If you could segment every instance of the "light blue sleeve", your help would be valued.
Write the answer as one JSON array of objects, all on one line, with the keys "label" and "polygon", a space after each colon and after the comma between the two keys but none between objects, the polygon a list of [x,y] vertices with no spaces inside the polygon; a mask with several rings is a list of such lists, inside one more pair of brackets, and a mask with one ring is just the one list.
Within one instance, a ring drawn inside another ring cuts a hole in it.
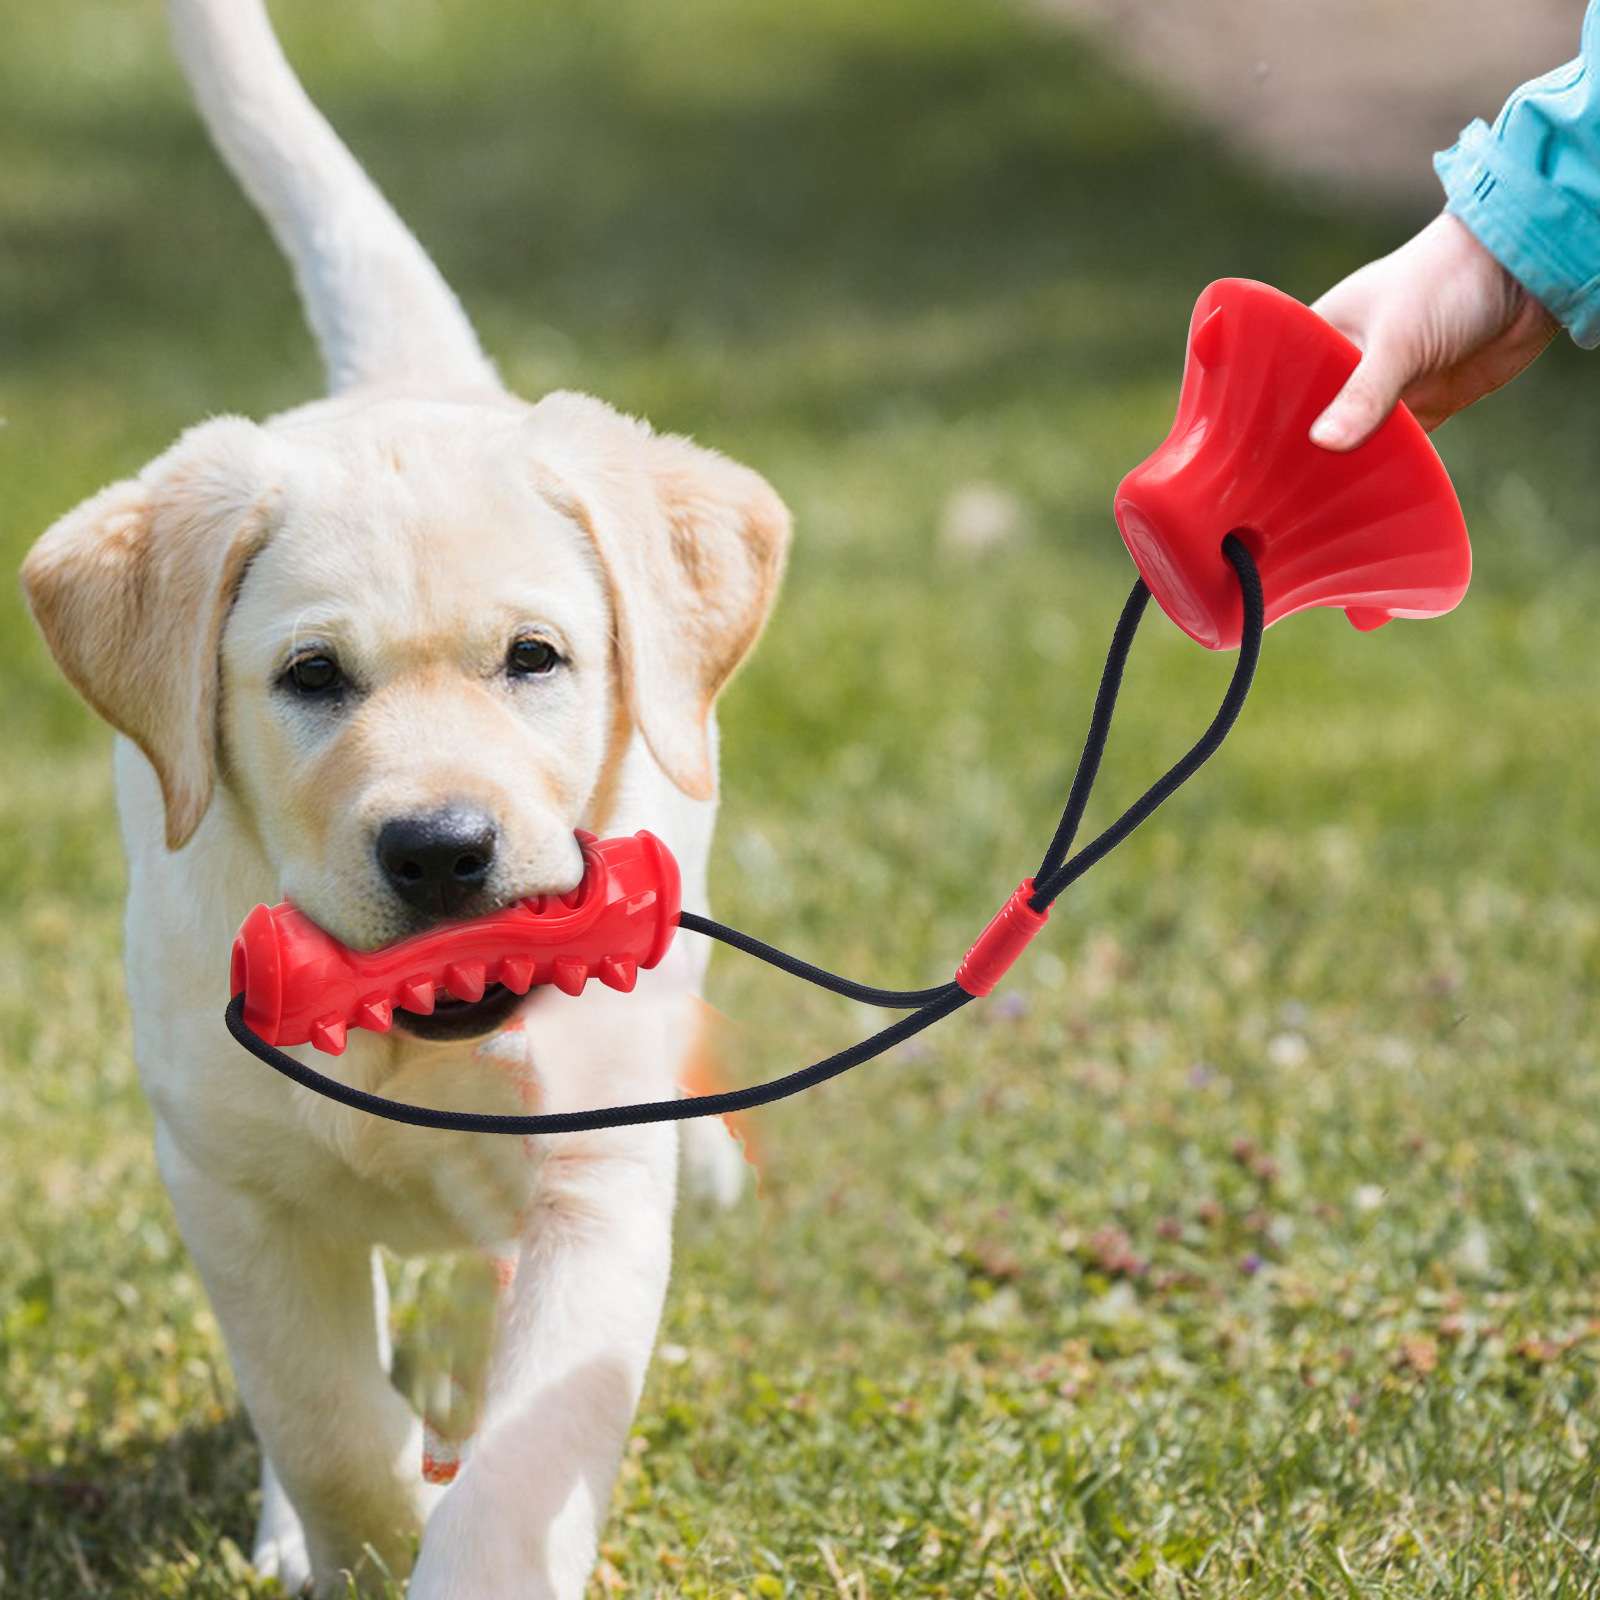
[{"label": "light blue sleeve", "polygon": [[1520,88],[1510,97],[1491,128],[1480,119],[1467,126],[1454,146],[1434,158],[1447,198],[1446,210],[1458,217],[1482,243],[1569,331],[1578,344],[1588,349],[1600,345],[1600,0],[1590,0],[1583,26],[1579,57]]}]

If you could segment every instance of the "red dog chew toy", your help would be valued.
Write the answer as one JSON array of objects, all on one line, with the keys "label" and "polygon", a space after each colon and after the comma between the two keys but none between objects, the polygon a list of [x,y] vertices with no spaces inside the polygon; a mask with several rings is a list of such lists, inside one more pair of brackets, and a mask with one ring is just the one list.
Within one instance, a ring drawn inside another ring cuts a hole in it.
[{"label": "red dog chew toy", "polygon": [[1163,445],[1123,479],[1115,499],[1115,515],[1124,541],[1158,605],[1182,630],[1210,649],[1238,647],[1242,617],[1238,586],[1220,551],[1224,536],[1234,532],[1245,542],[1259,570],[1267,623],[1312,606],[1342,606],[1355,627],[1368,631],[1396,617],[1425,618],[1447,613],[1463,598],[1471,576],[1471,552],[1461,510],[1443,464],[1414,417],[1399,405],[1371,438],[1352,453],[1336,453],[1311,444],[1307,432],[1359,361],[1358,348],[1305,305],[1260,282],[1226,278],[1210,285],[1195,304],[1177,416]]},{"label": "red dog chew toy", "polygon": [[[415,1126],[520,1136],[546,1135],[745,1111],[798,1093],[880,1055],[992,989],[1046,920],[1053,901],[1133,832],[1213,755],[1234,725],[1253,680],[1267,623],[1312,605],[1341,605],[1363,630],[1398,616],[1427,617],[1451,610],[1468,587],[1471,556],[1458,504],[1442,465],[1414,419],[1400,407],[1359,450],[1338,455],[1311,445],[1308,428],[1358,361],[1357,350],[1307,308],[1262,284],[1226,279],[1207,288],[1195,309],[1177,418],[1165,443],[1118,489],[1116,519],[1141,574],[1118,620],[1066,807],[1037,871],[1020,885],[974,944],[953,979],[921,990],[890,990],[857,983],[697,913],[680,911],[677,870],[664,846],[647,834],[601,842],[583,834],[586,880],[554,910],[540,902],[430,932],[385,951],[353,956],[290,907],[252,912],[235,948],[233,989],[224,1022],[238,1044],[288,1079],[344,1105]],[[719,940],[836,994],[907,1015],[863,1040],[778,1078],[730,1091],[581,1110],[508,1114],[452,1110],[393,1101],[319,1072],[274,1046],[307,1041],[337,1054],[350,1026],[388,1027],[395,1003],[423,1011],[439,986],[472,1000],[493,977],[522,993],[536,980],[578,991],[592,971],[618,988],[630,988],[637,967],[659,961],[678,926]],[[1128,654],[1151,595],[1182,629],[1207,646],[1240,650],[1222,705],[1198,741],[1109,826],[1087,844],[1074,845],[1101,762]]]},{"label": "red dog chew toy", "polygon": [[648,831],[603,840],[579,830],[585,869],[581,884],[564,896],[539,896],[471,921],[444,925],[372,952],[351,951],[289,904],[256,907],[246,918],[232,948],[231,994],[244,996],[244,1020],[263,1040],[279,1047],[309,1042],[328,1055],[343,1052],[349,1027],[388,1031],[396,1007],[424,1014],[432,1011],[439,992],[474,1002],[496,981],[521,995],[537,984],[552,984],[569,994],[578,995],[592,975],[615,990],[632,990],[638,969],[655,967],[671,944],[680,917],[680,878],[676,861],[662,841]]}]

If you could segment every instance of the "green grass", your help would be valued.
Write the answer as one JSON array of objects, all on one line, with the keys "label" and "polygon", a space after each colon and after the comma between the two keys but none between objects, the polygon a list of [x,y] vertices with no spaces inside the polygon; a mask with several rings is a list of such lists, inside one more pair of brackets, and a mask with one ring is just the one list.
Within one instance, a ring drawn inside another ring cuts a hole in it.
[{"label": "green grass", "polygon": [[[1593,366],[1566,350],[1441,437],[1477,536],[1478,580],[1456,617],[1359,637],[1333,614],[1300,618],[1269,636],[1260,685],[1226,753],[1126,849],[1073,890],[1006,994],[905,1051],[759,1119],[769,1164],[760,1200],[726,1217],[686,1211],[663,1339],[608,1526],[596,1596],[1578,1596],[1598,1589],[1600,890]],[[1221,273],[1256,274],[1308,298],[1415,220],[1355,213],[1250,174],[1067,36],[997,4],[616,0],[282,3],[282,30],[317,94],[439,258],[519,389],[578,384],[758,464],[795,506],[799,545],[775,626],[727,701],[717,905],[730,920],[880,982],[927,982],[949,966],[1049,833],[1128,571],[1107,512],[1113,483],[1166,429],[1192,295]],[[4,1596],[267,1594],[247,1573],[256,1463],[216,1332],[155,1174],[118,975],[120,885],[104,733],[55,677],[10,585],[0,587],[8,758],[0,780],[0,1585]],[[210,411],[262,413],[312,394],[318,377],[281,264],[207,149],[168,64],[157,6],[74,0],[8,16],[0,105],[0,538],[9,567],[52,517]],[[1141,787],[1208,717],[1228,669],[1153,620],[1135,661],[1095,816]],[[809,1058],[866,1029],[867,1016],[721,957],[713,978],[741,1076]],[[981,560],[949,554],[934,535],[950,494],[981,479],[1017,496],[1024,534]]]}]

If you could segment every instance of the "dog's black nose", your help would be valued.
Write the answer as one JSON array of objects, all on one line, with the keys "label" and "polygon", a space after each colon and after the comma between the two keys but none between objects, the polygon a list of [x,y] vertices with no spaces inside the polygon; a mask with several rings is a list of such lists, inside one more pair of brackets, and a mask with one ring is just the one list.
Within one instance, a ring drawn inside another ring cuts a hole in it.
[{"label": "dog's black nose", "polygon": [[389,883],[400,898],[416,909],[445,916],[458,914],[484,885],[493,863],[498,832],[492,819],[478,810],[455,807],[425,814],[392,819],[382,826],[375,841],[376,856]]}]

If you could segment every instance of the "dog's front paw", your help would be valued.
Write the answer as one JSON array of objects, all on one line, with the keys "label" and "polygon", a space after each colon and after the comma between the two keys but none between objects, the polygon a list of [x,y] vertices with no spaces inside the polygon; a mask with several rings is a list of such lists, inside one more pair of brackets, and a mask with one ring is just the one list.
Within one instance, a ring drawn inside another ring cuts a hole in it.
[{"label": "dog's front paw", "polygon": [[554,1600],[581,1600],[593,1557],[592,1523],[583,1493],[574,1494],[552,1526],[545,1526],[519,1495],[516,1501],[495,1503],[489,1483],[473,1483],[471,1461],[441,1499],[428,1520],[418,1560],[407,1591],[408,1600]]},{"label": "dog's front paw", "polygon": [[407,1590],[408,1600],[474,1600],[490,1596],[536,1596],[544,1600],[555,1592],[541,1584],[536,1574],[517,1570],[507,1558],[508,1533],[473,1527],[476,1522],[453,1489],[445,1495],[429,1519],[419,1556]]},{"label": "dog's front paw", "polygon": [[309,1587],[312,1573],[304,1532],[298,1517],[275,1476],[269,1470],[264,1473],[262,1507],[252,1553],[252,1565],[262,1578],[275,1578],[286,1595],[297,1595]]}]

